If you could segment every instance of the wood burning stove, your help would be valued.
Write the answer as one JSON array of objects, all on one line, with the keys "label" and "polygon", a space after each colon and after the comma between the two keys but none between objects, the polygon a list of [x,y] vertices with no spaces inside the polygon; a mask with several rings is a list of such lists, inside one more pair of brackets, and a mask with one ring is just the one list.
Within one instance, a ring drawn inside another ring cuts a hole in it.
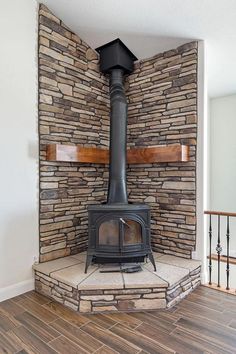
[{"label": "wood burning stove", "polygon": [[100,54],[100,65],[101,71],[110,75],[111,128],[110,129],[110,157],[108,199],[106,204],[98,205],[93,205],[88,207],[89,224],[89,239],[85,272],[92,261],[97,263],[138,262],[144,261],[144,257],[148,257],[156,270],[150,244],[150,209],[148,205],[144,204],[134,204],[128,203],[126,181],[126,161],[127,109],[127,104],[123,84],[123,76],[133,71],[133,62],[137,59],[125,45],[118,39],[96,49]]}]

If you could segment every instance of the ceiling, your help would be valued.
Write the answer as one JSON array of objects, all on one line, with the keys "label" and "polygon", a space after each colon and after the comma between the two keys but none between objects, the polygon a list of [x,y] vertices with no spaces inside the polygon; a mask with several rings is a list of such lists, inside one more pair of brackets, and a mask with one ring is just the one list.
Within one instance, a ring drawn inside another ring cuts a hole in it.
[{"label": "ceiling", "polygon": [[194,39],[204,40],[206,44],[206,67],[208,86],[208,92],[210,97],[224,96],[236,93],[236,0],[40,0],[56,15],[60,18],[76,33],[92,47],[95,48],[109,41],[119,37],[139,59],[145,58],[180,45]]}]

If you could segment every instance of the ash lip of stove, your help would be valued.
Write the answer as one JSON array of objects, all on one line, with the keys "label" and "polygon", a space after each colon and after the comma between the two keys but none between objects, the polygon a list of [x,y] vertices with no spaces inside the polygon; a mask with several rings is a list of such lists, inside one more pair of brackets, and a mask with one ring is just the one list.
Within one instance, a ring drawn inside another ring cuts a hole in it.
[{"label": "ash lip of stove", "polygon": [[134,204],[128,203],[126,182],[127,118],[127,105],[123,82],[124,76],[133,71],[133,62],[137,59],[127,47],[123,43],[119,38],[96,49],[100,54],[100,68],[102,72],[110,75],[110,102],[111,108],[110,121],[111,125],[110,132],[109,183],[107,203],[105,204],[88,206],[89,232],[89,237],[85,273],[90,263],[113,263],[142,262],[148,256],[156,271],[155,262],[152,253],[150,242],[150,209],[148,205],[144,204]]}]

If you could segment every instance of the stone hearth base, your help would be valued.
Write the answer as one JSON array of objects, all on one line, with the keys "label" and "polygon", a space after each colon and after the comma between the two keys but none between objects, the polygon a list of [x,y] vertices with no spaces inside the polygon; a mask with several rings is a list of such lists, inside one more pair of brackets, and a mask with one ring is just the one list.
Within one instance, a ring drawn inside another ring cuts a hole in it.
[{"label": "stone hearth base", "polygon": [[81,253],[75,255],[35,265],[34,264],[35,276],[35,287],[36,291],[53,299],[79,312],[86,313],[151,310],[170,307],[174,305],[187,295],[196,287],[200,284],[200,277],[201,265],[199,261],[180,258],[172,256],[154,253],[154,257],[156,262],[157,271],[153,272],[153,266],[149,263],[142,264],[142,271],[137,273],[100,273],[101,267],[94,265],[89,267],[87,275],[84,272],[86,253]]}]

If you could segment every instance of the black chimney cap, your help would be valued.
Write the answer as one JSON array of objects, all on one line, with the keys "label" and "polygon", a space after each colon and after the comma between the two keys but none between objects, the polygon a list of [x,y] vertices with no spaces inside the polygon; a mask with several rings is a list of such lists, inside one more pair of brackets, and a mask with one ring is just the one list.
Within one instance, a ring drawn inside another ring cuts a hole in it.
[{"label": "black chimney cap", "polygon": [[125,73],[131,73],[133,70],[133,62],[137,60],[136,56],[131,52],[119,38],[116,39],[104,45],[97,48],[96,47],[96,51],[100,54],[100,70],[105,73],[111,72],[110,71],[110,70],[118,68],[123,69]]}]

